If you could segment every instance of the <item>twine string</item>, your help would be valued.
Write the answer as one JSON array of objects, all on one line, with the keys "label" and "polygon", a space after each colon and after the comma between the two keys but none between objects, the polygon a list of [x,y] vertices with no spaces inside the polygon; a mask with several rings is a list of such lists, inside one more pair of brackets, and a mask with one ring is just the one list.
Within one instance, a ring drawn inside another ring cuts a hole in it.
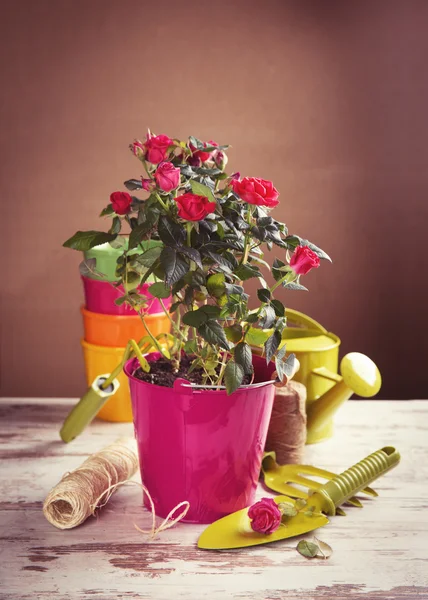
[{"label": "twine string", "polygon": [[[76,527],[82,523],[90,516],[94,516],[96,511],[104,506],[109,500],[112,494],[121,486],[127,484],[137,484],[142,488],[149,501],[152,520],[151,530],[143,530],[134,524],[137,530],[153,538],[157,534],[171,527],[184,518],[188,511],[190,506],[189,502],[185,501],[174,507],[157,528],[154,503],[148,489],[143,484],[129,479],[135,474],[138,468],[138,460],[135,450],[135,441],[131,439],[115,443],[92,455],[85,460],[80,467],[71,472],[66,473],[45,499],[43,510],[45,517],[51,524],[60,529],[68,529]],[[184,510],[177,516],[172,516],[183,506]]]}]

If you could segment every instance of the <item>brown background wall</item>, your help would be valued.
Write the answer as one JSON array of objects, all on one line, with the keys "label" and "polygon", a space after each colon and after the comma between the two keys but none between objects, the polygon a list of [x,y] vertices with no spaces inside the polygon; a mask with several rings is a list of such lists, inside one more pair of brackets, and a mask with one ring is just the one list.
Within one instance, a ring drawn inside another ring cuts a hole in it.
[{"label": "brown background wall", "polygon": [[380,397],[427,397],[425,382],[427,351],[427,272],[424,259],[428,208],[428,72],[428,3],[424,0],[303,0],[148,2],[140,0],[11,0],[2,4],[1,58],[3,63],[1,149],[2,187],[2,395],[79,396],[85,388],[79,341],[82,331],[78,308],[82,299],[77,253],[61,248],[62,242],[78,229],[97,228],[99,210],[125,179],[140,175],[139,164],[126,147],[149,126],[156,132],[183,138],[190,134],[231,144],[231,169],[273,180],[281,192],[281,205],[277,213],[293,231],[315,241],[335,259],[307,277],[310,294],[290,293],[282,299],[290,306],[307,312],[343,339],[342,351],[356,350],[368,353],[379,365],[385,378]]}]

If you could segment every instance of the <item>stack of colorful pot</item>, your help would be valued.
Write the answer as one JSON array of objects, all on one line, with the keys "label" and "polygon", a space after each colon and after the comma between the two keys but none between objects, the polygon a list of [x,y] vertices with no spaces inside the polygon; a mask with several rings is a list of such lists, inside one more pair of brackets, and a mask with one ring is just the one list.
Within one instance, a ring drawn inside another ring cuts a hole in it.
[{"label": "stack of colorful pot", "polygon": [[[99,374],[110,373],[122,360],[126,345],[131,338],[138,341],[147,334],[147,330],[138,314],[128,306],[115,304],[115,300],[124,294],[124,289],[113,284],[118,280],[115,274],[117,258],[123,254],[123,248],[114,248],[107,243],[95,247],[84,253],[86,261],[96,259],[95,269],[91,269],[82,277],[85,297],[85,306],[81,308],[84,326],[84,338],[81,343],[83,349],[87,382],[89,386]],[[127,377],[123,373],[118,378],[121,385],[115,395],[111,397],[98,413],[99,418],[110,421],[132,422],[132,410]],[[139,291],[148,297],[148,303],[145,309],[145,321],[153,336],[170,331],[170,322],[158,299],[152,297],[148,291],[151,280],[139,286]],[[166,309],[170,306],[169,300],[163,300]]]}]

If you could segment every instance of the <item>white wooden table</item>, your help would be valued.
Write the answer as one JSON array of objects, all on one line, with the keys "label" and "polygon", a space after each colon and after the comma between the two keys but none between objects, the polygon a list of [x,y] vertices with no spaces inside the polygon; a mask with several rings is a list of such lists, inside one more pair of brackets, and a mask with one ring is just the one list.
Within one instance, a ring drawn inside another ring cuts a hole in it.
[{"label": "white wooden table", "polygon": [[[333,547],[334,555],[327,561],[305,559],[295,551],[297,539],[246,549],[220,552],[197,550],[196,541],[204,526],[180,524],[150,542],[134,528],[133,523],[149,529],[149,513],[142,508],[141,493],[137,486],[124,486],[114,496],[98,515],[74,530],[59,531],[46,521],[42,512],[43,499],[64,473],[80,465],[86,457],[121,436],[134,434],[132,425],[95,421],[82,435],[69,445],[62,444],[58,435],[59,427],[74,401],[70,400],[1,399],[0,406],[2,429],[0,435],[1,475],[0,488],[0,598],[9,600],[84,599],[220,599],[231,598],[251,600],[373,599],[398,600],[428,598],[428,401],[353,401],[343,407],[337,417],[335,438],[318,445],[306,446],[306,462],[340,472],[383,445],[395,445],[402,455],[401,464],[375,484],[380,498],[365,501],[363,509],[349,508],[347,517],[336,517],[316,534]],[[259,495],[267,496],[270,492],[260,489]]]}]

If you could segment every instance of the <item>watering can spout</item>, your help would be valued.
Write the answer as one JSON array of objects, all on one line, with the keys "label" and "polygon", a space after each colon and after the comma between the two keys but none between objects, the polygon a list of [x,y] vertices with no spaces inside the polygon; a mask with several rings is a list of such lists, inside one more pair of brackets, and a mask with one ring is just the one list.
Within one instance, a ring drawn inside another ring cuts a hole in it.
[{"label": "watering can spout", "polygon": [[340,367],[341,376],[323,367],[312,370],[313,375],[332,380],[335,384],[318,399],[307,406],[307,443],[313,443],[320,440],[320,431],[329,423],[338,408],[355,393],[360,396],[368,398],[377,394],[381,386],[381,375],[375,363],[364,354],[353,352],[348,354],[342,359]]}]

